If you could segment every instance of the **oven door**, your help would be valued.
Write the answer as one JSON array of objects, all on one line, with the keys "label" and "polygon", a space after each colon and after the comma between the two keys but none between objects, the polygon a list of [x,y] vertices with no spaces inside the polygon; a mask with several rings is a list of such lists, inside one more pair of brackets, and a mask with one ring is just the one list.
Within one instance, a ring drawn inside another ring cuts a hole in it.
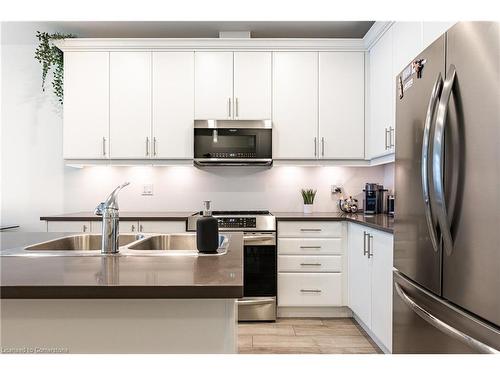
[{"label": "oven door", "polygon": [[202,121],[198,119],[195,123],[194,136],[194,162],[198,165],[268,165],[272,164],[272,127],[264,121],[254,121],[242,123],[239,121],[217,121],[211,124],[209,120]]},{"label": "oven door", "polygon": [[259,320],[272,321],[276,320],[277,266],[276,239],[274,233],[245,233],[244,238],[244,297],[238,301],[238,312],[240,321],[254,321]]}]

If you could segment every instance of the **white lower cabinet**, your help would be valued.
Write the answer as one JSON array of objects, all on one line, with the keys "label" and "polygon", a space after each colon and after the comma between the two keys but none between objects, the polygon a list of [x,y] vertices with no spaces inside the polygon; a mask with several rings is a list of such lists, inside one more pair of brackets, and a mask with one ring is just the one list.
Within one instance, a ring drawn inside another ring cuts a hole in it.
[{"label": "white lower cabinet", "polygon": [[278,275],[278,296],[279,306],[342,306],[342,274],[338,272],[336,273],[286,273],[280,272]]},{"label": "white lower cabinet", "polygon": [[[119,223],[119,231],[122,233],[181,233],[186,231],[186,223],[184,220],[172,221],[149,221],[145,220],[137,221],[121,220]],[[101,234],[102,230],[102,221],[97,221],[47,221],[47,232],[75,232]]]},{"label": "white lower cabinet", "polygon": [[47,232],[60,232],[91,233],[91,221],[47,221]]},{"label": "white lower cabinet", "polygon": [[365,227],[360,225],[348,223],[348,285],[349,307],[370,331],[375,337],[388,351],[392,351],[392,279],[393,257],[393,238],[391,234]]},{"label": "white lower cabinet", "polygon": [[344,262],[344,223],[327,221],[282,221],[278,222],[278,307],[332,307],[345,306],[345,281]]}]

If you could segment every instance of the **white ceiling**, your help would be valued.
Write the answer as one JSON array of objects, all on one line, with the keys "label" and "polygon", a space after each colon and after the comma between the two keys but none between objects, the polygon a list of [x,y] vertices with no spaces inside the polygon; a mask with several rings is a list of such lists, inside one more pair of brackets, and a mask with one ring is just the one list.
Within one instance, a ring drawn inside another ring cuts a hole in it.
[{"label": "white ceiling", "polygon": [[191,21],[182,22],[158,21],[149,22],[145,21],[90,21],[86,22],[53,21],[49,22],[2,22],[2,37],[5,30],[19,30],[24,28],[32,30],[35,24],[37,30],[51,32],[55,30],[62,32],[72,33],[83,38],[217,38],[219,31],[251,31],[252,38],[362,38],[374,23],[373,21],[344,21],[292,22],[288,21],[272,22],[265,21],[251,22],[222,21],[212,22],[203,21],[199,22]]}]

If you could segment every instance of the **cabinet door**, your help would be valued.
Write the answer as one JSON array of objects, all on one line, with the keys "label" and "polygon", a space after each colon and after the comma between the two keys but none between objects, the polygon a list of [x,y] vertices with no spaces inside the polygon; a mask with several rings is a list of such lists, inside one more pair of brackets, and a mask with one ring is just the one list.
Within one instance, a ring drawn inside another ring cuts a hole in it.
[{"label": "cabinet door", "polygon": [[369,132],[370,154],[370,158],[381,156],[393,152],[389,147],[389,136],[386,131],[394,128],[395,112],[395,78],[392,67],[393,53],[392,28],[385,33],[370,51],[370,127]]},{"label": "cabinet door", "polygon": [[360,159],[364,158],[364,52],[319,52],[319,113],[320,157],[327,159]]},{"label": "cabinet door", "polygon": [[91,225],[90,221],[47,221],[47,232],[64,232],[85,233],[89,233],[91,230]]},{"label": "cabinet door", "polygon": [[392,350],[392,294],[393,242],[393,236],[389,234],[377,231],[371,231],[372,237],[371,241],[372,263],[372,271],[371,275],[372,279],[372,305],[371,330],[390,351]]},{"label": "cabinet door", "polygon": [[393,43],[394,55],[393,76],[398,75],[422,50],[422,22],[396,22],[393,26]]},{"label": "cabinet door", "polygon": [[271,119],[271,108],[272,100],[271,96],[272,84],[272,52],[234,52],[234,118],[243,120],[264,119]]},{"label": "cabinet door", "polygon": [[317,136],[318,122],[318,52],[274,52],[273,58],[273,158],[290,159],[316,159],[318,150],[318,140]]},{"label": "cabinet door", "polygon": [[65,159],[100,159],[109,157],[109,52],[64,52],[64,107],[63,153]]},{"label": "cabinet door", "polygon": [[150,157],[151,141],[151,52],[110,52],[110,152],[112,158],[140,159]]},{"label": "cabinet door", "polygon": [[348,228],[348,284],[349,306],[354,313],[364,322],[366,326],[371,327],[371,273],[370,261],[364,253],[364,232],[367,230],[361,226],[349,223]]},{"label": "cabinet door", "polygon": [[139,232],[144,233],[181,233],[186,231],[186,221],[139,221]]},{"label": "cabinet door", "polygon": [[195,52],[195,119],[230,119],[233,115],[233,52]]},{"label": "cabinet door", "polygon": [[180,159],[193,158],[193,132],[194,110],[194,52],[153,52],[152,59],[152,77],[153,98],[152,111],[153,115],[152,124],[153,137],[152,156],[157,158]]}]

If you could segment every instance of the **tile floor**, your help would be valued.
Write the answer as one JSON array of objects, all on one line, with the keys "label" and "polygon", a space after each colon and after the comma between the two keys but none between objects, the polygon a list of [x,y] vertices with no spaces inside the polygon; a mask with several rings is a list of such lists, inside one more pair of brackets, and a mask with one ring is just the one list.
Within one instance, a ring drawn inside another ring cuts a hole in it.
[{"label": "tile floor", "polygon": [[316,319],[279,318],[275,323],[238,323],[238,348],[240,354],[362,354],[366,353],[373,354],[382,352],[357,323],[352,318]]}]

